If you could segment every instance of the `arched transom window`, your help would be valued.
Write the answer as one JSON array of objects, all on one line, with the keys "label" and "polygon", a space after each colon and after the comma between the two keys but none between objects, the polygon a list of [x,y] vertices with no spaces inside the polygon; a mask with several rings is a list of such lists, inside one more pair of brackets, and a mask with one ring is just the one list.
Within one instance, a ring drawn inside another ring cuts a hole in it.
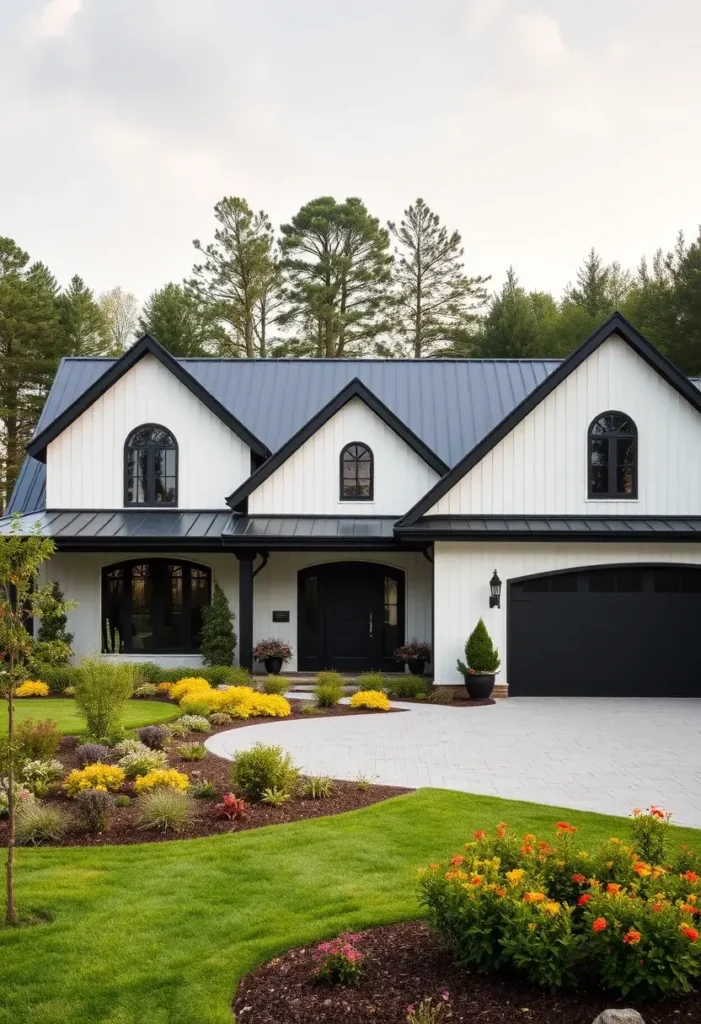
[{"label": "arched transom window", "polygon": [[145,424],[130,433],[125,446],[125,505],[177,506],[177,490],[178,450],[175,438],[167,429],[156,424]]},{"label": "arched transom window", "polygon": [[588,491],[589,498],[632,499],[637,497],[637,428],[632,419],[622,412],[610,411],[598,415],[590,426],[588,437],[589,478]]},{"label": "arched transom window", "polygon": [[367,445],[357,442],[346,445],[341,452],[340,463],[340,500],[353,501],[373,499],[374,483],[373,455],[371,450]]}]

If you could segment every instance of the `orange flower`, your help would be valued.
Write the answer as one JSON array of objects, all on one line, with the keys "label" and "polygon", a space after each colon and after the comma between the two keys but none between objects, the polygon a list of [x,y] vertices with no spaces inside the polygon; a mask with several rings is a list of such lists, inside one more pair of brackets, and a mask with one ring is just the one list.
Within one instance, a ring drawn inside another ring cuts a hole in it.
[{"label": "orange flower", "polygon": [[642,937],[640,932],[633,930],[629,930],[623,937],[623,942],[630,945],[636,945],[640,942]]},{"label": "orange flower", "polygon": [[663,810],[653,805],[649,809],[649,814],[659,819],[664,819],[666,815]]},{"label": "orange flower", "polygon": [[523,842],[529,844],[533,844],[536,840],[535,834],[529,833],[523,836]]},{"label": "orange flower", "polygon": [[510,871],[506,872],[506,877],[510,884],[510,885],[514,886],[518,884],[522,879],[525,873],[524,869],[520,868],[517,868]]},{"label": "orange flower", "polygon": [[534,852],[534,848],[528,844],[524,844],[520,849],[520,854],[523,855],[531,854]]},{"label": "orange flower", "polygon": [[657,901],[652,904],[652,910],[655,912],[661,912],[664,908],[666,904],[662,901]]},{"label": "orange flower", "polygon": [[587,881],[585,876],[581,874],[577,873],[577,874],[572,875],[572,881],[577,884],[581,886],[581,885],[585,885]]},{"label": "orange flower", "polygon": [[699,937],[699,933],[696,929],[689,926],[685,924],[680,925],[681,932],[691,941],[694,942],[698,941]]},{"label": "orange flower", "polygon": [[559,831],[563,833],[573,834],[578,830],[576,827],[572,826],[565,822],[556,822],[555,828]]},{"label": "orange flower", "polygon": [[682,876],[685,880],[691,883],[697,882],[701,876],[690,870],[685,873]]},{"label": "orange flower", "polygon": [[606,887],[607,893],[611,894],[615,894],[619,893],[622,888],[620,884],[612,883],[608,883]]},{"label": "orange flower", "polygon": [[555,901],[546,901],[543,907],[544,911],[553,916],[559,913],[560,908],[560,904]]},{"label": "orange flower", "polygon": [[526,892],[523,897],[524,901],[532,903],[539,903],[545,900],[545,894],[541,892],[534,891],[532,892]]},{"label": "orange flower", "polygon": [[439,870],[440,866],[441,865],[437,863],[433,863],[429,866],[431,871]]},{"label": "orange flower", "polygon": [[599,917],[595,919],[592,925],[592,930],[596,933],[601,932],[607,928],[607,919],[603,917]]},{"label": "orange flower", "polygon": [[578,898],[577,905],[580,906],[584,906],[592,900],[593,896],[589,893],[585,893]]},{"label": "orange flower", "polygon": [[634,808],[632,812],[633,817],[637,817],[642,814],[642,810],[639,808]]},{"label": "orange flower", "polygon": [[641,861],[637,861],[633,866],[633,871],[641,877],[649,877],[652,873],[650,866],[645,863]]},{"label": "orange flower", "polygon": [[457,867],[464,863],[464,858],[461,854],[457,854],[452,857],[450,862],[452,866]]},{"label": "orange flower", "polygon": [[480,885],[482,881],[482,876],[474,873],[469,883],[474,886]]},{"label": "orange flower", "polygon": [[501,823],[497,824],[496,828],[498,837],[500,838],[504,838],[506,831],[507,827],[506,823]]},{"label": "orange flower", "polygon": [[697,907],[690,904],[683,904],[680,906],[680,910],[685,913],[688,913],[693,915],[697,915],[701,913]]},{"label": "orange flower", "polygon": [[479,841],[483,839],[484,839],[486,834],[484,830],[478,830],[473,833],[474,838]]}]

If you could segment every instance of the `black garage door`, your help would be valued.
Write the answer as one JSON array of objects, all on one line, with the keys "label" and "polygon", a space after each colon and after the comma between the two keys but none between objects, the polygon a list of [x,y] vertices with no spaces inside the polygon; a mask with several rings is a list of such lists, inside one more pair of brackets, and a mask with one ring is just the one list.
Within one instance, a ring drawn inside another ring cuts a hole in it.
[{"label": "black garage door", "polygon": [[508,682],[510,695],[558,696],[618,696],[701,697],[701,670],[698,653],[701,646],[701,570],[692,568],[619,566],[613,568],[584,570],[534,577],[510,584],[509,614]]}]

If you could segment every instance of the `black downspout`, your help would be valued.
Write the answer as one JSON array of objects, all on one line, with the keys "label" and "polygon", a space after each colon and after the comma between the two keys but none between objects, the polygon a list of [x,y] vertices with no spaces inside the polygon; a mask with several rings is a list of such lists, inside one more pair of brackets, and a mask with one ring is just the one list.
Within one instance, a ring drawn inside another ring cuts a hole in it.
[{"label": "black downspout", "polygon": [[253,565],[255,552],[237,553],[239,565],[239,662],[242,667],[252,671],[253,667]]}]

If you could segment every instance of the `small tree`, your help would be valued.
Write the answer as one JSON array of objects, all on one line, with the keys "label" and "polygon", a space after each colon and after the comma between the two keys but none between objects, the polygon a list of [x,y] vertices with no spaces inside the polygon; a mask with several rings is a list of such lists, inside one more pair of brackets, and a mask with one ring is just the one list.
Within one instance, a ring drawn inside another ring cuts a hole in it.
[{"label": "small tree", "polygon": [[[35,656],[38,661],[51,664],[66,664],[72,654],[71,647],[74,635],[66,630],[67,622],[66,607],[63,594],[57,580],[51,584],[50,596],[46,604],[37,634],[37,643]],[[56,646],[56,641],[60,641],[60,646]],[[60,657],[60,661],[55,660]]]},{"label": "small tree", "polygon": [[473,673],[480,674],[495,674],[500,666],[500,660],[498,651],[494,646],[491,638],[481,617],[465,645],[466,665],[458,659],[458,670],[464,675]]},{"label": "small tree", "polygon": [[[47,610],[58,611],[51,583],[39,587],[39,567],[50,559],[55,550],[53,540],[42,536],[37,530],[29,534],[22,534],[20,516],[13,518],[11,533],[0,538],[0,650],[4,666],[0,679],[0,696],[7,702],[8,730],[3,769],[7,774],[8,815],[9,819],[6,879],[6,921],[8,925],[16,925],[18,920],[14,892],[15,836],[15,804],[14,791],[17,760],[14,720],[14,702],[16,689],[25,680],[29,663],[35,658],[37,644],[29,630],[32,618],[41,618]],[[69,656],[70,650],[61,638],[47,642],[46,653],[55,659]]]},{"label": "small tree", "polygon": [[75,701],[77,709],[85,721],[90,735],[98,742],[108,739],[118,733],[122,725],[126,703],[132,697],[134,674],[130,664],[112,664],[96,658],[85,658],[81,664],[81,672],[75,686]]},{"label": "small tree", "polygon": [[200,635],[200,649],[203,662],[207,666],[230,666],[233,662],[234,651],[237,643],[237,638],[233,628],[233,621],[234,617],[222,588],[215,582],[212,603],[203,611],[203,625]]}]

